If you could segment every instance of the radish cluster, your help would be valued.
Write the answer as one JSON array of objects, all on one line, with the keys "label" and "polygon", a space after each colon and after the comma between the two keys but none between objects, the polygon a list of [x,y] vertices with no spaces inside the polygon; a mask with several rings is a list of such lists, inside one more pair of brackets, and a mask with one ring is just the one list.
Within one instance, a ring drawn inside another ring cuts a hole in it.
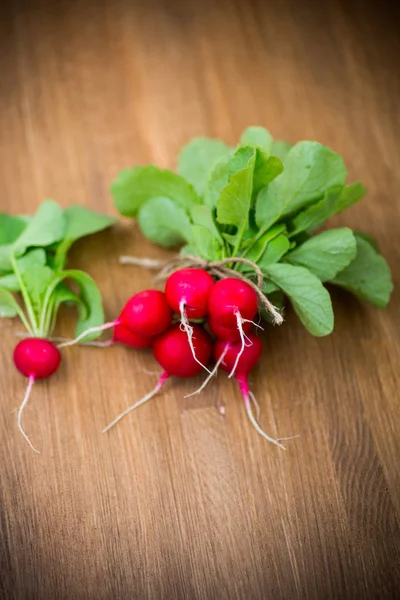
[{"label": "radish cluster", "polygon": [[[200,392],[220,367],[236,378],[243,397],[247,414],[258,432],[267,439],[283,448],[279,441],[271,438],[263,432],[253,414],[251,403],[254,398],[249,389],[247,377],[261,357],[262,343],[252,330],[254,326],[260,327],[254,322],[258,311],[258,296],[249,284],[237,278],[228,278],[215,281],[207,271],[197,268],[186,268],[173,272],[166,281],[165,292],[150,289],[139,293],[128,300],[117,320],[103,327],[113,327],[113,338],[107,344],[118,342],[136,348],[152,348],[153,356],[163,369],[162,375],[154,389],[148,394],[115,418],[103,431],[107,431],[127,414],[154,396],[169,377],[189,378],[200,374],[204,368],[208,373],[208,377],[196,393]],[[212,357],[216,363],[211,372],[208,367]]]}]

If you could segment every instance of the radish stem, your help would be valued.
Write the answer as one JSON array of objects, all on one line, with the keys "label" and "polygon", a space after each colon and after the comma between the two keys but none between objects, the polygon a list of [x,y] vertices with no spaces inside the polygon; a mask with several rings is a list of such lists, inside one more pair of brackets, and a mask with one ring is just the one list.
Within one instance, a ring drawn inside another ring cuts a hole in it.
[{"label": "radish stem", "polygon": [[169,376],[167,372],[163,372],[159,379],[159,380],[153,390],[146,395],[134,404],[129,407],[124,411],[117,416],[113,421],[102,430],[102,434],[108,431],[116,424],[125,416],[155,396],[161,388]]},{"label": "radish stem", "polygon": [[40,451],[35,448],[27,435],[24,430],[22,426],[22,414],[24,409],[28,402],[31,392],[35,379],[34,375],[29,375],[28,383],[23,401],[20,406],[18,412],[18,427],[21,433],[31,447],[35,452],[40,454]]}]

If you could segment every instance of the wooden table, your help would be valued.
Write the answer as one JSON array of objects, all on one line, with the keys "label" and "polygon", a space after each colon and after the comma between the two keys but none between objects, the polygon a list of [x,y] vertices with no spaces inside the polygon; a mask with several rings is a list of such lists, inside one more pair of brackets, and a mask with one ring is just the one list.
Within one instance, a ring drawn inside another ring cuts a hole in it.
[{"label": "wooden table", "polygon": [[[284,453],[262,440],[248,424],[235,384],[222,375],[200,398],[182,398],[200,382],[169,382],[162,394],[105,436],[99,431],[111,418],[155,385],[157,368],[150,355],[117,347],[105,350],[78,347],[65,350],[62,368],[51,380],[36,385],[23,423],[42,454],[34,454],[17,431],[15,410],[24,395],[25,382],[13,368],[11,357],[18,325],[1,322],[1,583],[1,598],[90,600],[146,598],[179,599],[394,598],[400,589],[400,481],[399,340],[400,302],[397,288],[386,312],[364,305],[344,293],[333,293],[337,324],[333,336],[321,339],[310,337],[289,310],[285,326],[267,331],[264,361],[250,382],[262,408],[263,427],[281,435],[301,434]],[[115,214],[107,188],[121,167],[150,162],[173,168],[179,147],[195,135],[217,136],[233,144],[248,124],[265,124],[278,139],[317,139],[344,155],[351,180],[362,179],[369,188],[368,199],[331,222],[367,230],[376,236],[392,267],[396,286],[400,281],[399,188],[399,20],[390,4],[373,8],[374,2],[292,2],[177,1],[54,2],[42,0],[32,4],[11,1],[1,7],[0,64],[0,209],[12,212],[32,212],[44,197],[54,197],[64,206],[76,202]],[[108,317],[115,317],[127,296],[151,284],[152,274],[118,265],[118,255],[165,256],[161,250],[144,241],[136,227],[126,224],[76,245],[69,264],[88,270],[100,284]],[[65,310],[58,325],[61,335],[72,335],[74,316]]]}]

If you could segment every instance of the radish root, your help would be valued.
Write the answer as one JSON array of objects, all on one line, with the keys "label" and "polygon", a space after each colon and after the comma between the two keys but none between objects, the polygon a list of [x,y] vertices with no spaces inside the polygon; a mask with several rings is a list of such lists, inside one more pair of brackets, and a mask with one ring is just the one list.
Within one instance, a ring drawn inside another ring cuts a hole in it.
[{"label": "radish root", "polygon": [[249,418],[252,424],[258,433],[268,441],[276,445],[282,449],[286,451],[286,447],[281,444],[278,440],[271,437],[266,434],[261,428],[257,422],[252,412],[251,404],[249,396],[244,398],[246,411]]},{"label": "radish root", "polygon": [[35,379],[32,375],[29,378],[28,383],[23,401],[20,406],[18,412],[18,427],[21,433],[30,446],[35,452],[40,454],[40,451],[34,447],[34,446],[25,432],[22,426],[22,413],[28,402],[32,389]]},{"label": "radish root", "polygon": [[156,395],[161,388],[168,377],[168,375],[165,371],[160,377],[160,378],[153,390],[146,395],[134,404],[130,406],[124,411],[117,416],[113,421],[102,430],[102,433],[105,433],[111,429],[115,425],[124,417],[132,411],[145,403]]},{"label": "radish root", "polygon": [[232,378],[234,375],[239,362],[240,358],[243,353],[246,343],[245,334],[243,328],[243,320],[239,311],[235,309],[235,314],[237,323],[237,327],[240,335],[241,343],[241,348],[236,357],[234,365],[230,373],[229,372],[228,378]]},{"label": "radish root", "polygon": [[222,353],[211,372],[209,374],[200,387],[193,392],[184,396],[184,398],[186,398],[199,394],[208,384],[213,377],[216,376],[218,369],[224,358],[229,348],[229,343],[227,343]]},{"label": "radish root", "polygon": [[181,318],[181,329],[186,332],[191,352],[195,361],[204,369],[210,374],[212,372],[196,357],[195,350],[193,343],[193,329],[189,322],[186,311],[185,306],[185,300],[181,300],[179,306]]},{"label": "radish root", "polygon": [[[102,326],[92,327],[83,332],[77,337],[74,339],[63,342],[58,345],[58,348],[66,347],[74,345],[78,343],[81,339],[85,338],[88,334],[96,332],[101,332],[116,326],[118,321],[113,321],[103,324]],[[85,344],[95,345],[93,342],[87,342]],[[96,346],[97,344],[99,342],[96,342]]]}]

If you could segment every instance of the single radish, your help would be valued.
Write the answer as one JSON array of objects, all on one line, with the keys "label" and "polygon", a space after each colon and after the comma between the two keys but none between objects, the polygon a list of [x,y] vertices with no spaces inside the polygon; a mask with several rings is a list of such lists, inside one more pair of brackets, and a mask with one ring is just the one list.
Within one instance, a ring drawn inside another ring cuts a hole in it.
[{"label": "single radish", "polygon": [[30,337],[20,341],[15,348],[13,357],[15,365],[18,371],[28,378],[28,383],[24,399],[18,411],[18,426],[22,434],[35,452],[39,452],[33,445],[24,431],[22,425],[22,414],[24,409],[27,404],[33,385],[36,379],[41,379],[48,378],[56,372],[61,362],[61,355],[57,347],[51,342],[45,339]]},{"label": "single radish", "polygon": [[234,365],[236,365],[235,372],[235,376],[242,394],[247,414],[252,424],[261,436],[285,450],[285,448],[279,441],[268,436],[261,428],[254,417],[251,406],[252,393],[249,388],[248,381],[248,375],[260,359],[262,352],[262,344],[260,340],[253,332],[248,335],[252,345],[246,346],[242,351],[240,342],[235,342],[231,343],[218,340],[214,345],[213,355],[215,359],[220,365],[222,369],[228,372],[232,371]]},{"label": "single radish", "polygon": [[[155,388],[148,394],[115,418],[108,426],[103,429],[103,433],[107,431],[130,412],[154,397],[161,388],[166,380],[171,376],[182,378],[188,378],[199,374],[203,368],[198,361],[194,359],[186,332],[180,329],[180,324],[175,324],[160,336],[155,339],[153,346],[153,355],[164,370]],[[210,359],[212,351],[212,340],[208,333],[199,325],[193,325],[193,330],[192,343],[197,356],[202,363],[207,364]]]},{"label": "single radish", "polygon": [[[122,339],[115,340],[115,337],[120,337],[126,334],[126,329],[139,336],[136,342],[127,344],[136,347],[150,347],[151,344],[148,338],[152,338],[164,332],[170,325],[172,321],[172,312],[167,302],[165,294],[158,290],[145,290],[134,295],[127,301],[119,317],[115,320],[98,327],[92,327],[81,333],[77,338],[60,344],[59,347],[74,345],[91,333],[98,331],[103,331],[107,329],[114,328],[114,338],[109,342],[99,342],[94,345],[109,345],[114,341],[122,341]],[[142,338],[142,340],[145,345],[141,345],[139,338]],[[135,338],[132,334],[131,341]],[[147,341],[143,341],[144,337]]]},{"label": "single radish", "polygon": [[256,293],[249,284],[239,279],[233,278],[226,278],[216,282],[210,293],[209,302],[209,308],[210,316],[213,322],[217,322],[222,326],[230,329],[237,328],[241,342],[240,350],[236,356],[236,360],[232,365],[232,369],[228,377],[233,377],[235,372],[240,358],[246,346],[246,339],[244,327],[246,323],[254,323],[254,319],[258,311],[258,298]]},{"label": "single radish", "polygon": [[[208,325],[212,333],[220,340],[232,342],[239,341],[240,339],[240,332],[235,322],[235,327],[231,328],[223,325],[216,319],[209,315],[208,320]],[[249,321],[245,321],[243,324],[243,332],[248,334],[253,324]]]},{"label": "single radish", "polygon": [[189,324],[189,319],[204,318],[208,313],[209,297],[212,289],[215,284],[214,280],[208,272],[202,269],[192,268],[187,268],[176,271],[169,276],[166,282],[165,293],[168,303],[174,312],[180,314],[181,320],[181,325],[186,332],[194,360],[203,368],[209,372],[195,352],[193,341],[193,327]]},{"label": "single radish", "polygon": [[167,300],[166,295],[161,291],[152,289],[143,291],[136,294],[128,300],[124,307],[118,320],[126,328],[142,336],[149,337],[153,337],[161,334],[170,326],[172,319],[172,312]]}]

